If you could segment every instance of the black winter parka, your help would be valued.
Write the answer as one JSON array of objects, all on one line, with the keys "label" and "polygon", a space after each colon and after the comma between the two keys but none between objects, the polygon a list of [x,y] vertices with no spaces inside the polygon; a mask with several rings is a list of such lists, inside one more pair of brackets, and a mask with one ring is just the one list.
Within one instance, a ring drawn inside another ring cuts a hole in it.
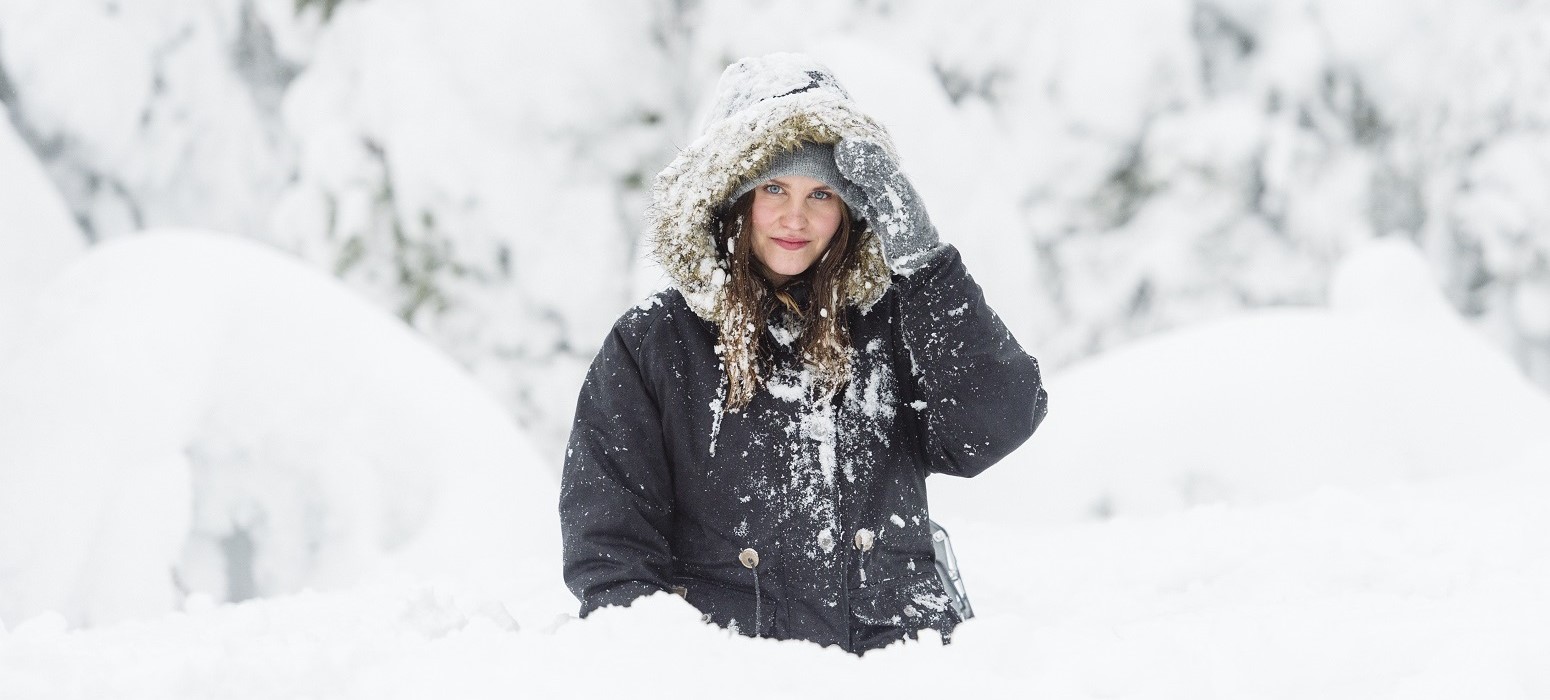
[{"label": "black winter parka", "polygon": [[909,276],[893,275],[885,294],[865,311],[849,306],[846,319],[855,352],[851,383],[827,401],[817,396],[777,316],[767,339],[775,351],[763,388],[741,412],[722,411],[723,382],[716,325],[697,315],[678,290],[663,291],[624,315],[609,334],[583,385],[565,459],[561,500],[565,582],[582,603],[581,614],[660,591],[678,592],[712,621],[748,635],[809,640],[861,653],[930,627],[948,634],[958,621],[935,572],[925,479],[930,472],[972,477],[1014,450],[1034,432],[1048,409],[1037,362],[1021,348],[986,302],[955,249],[946,245]]}]

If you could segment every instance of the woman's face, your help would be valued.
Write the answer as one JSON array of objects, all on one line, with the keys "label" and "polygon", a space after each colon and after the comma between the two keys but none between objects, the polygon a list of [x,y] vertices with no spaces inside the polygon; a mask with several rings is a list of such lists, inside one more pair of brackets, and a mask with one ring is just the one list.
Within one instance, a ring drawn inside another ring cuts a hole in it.
[{"label": "woman's face", "polygon": [[827,248],[840,225],[842,199],[820,180],[803,176],[783,176],[766,182],[755,188],[751,216],[752,231],[751,252],[762,265],[767,278],[777,286],[810,268]]}]

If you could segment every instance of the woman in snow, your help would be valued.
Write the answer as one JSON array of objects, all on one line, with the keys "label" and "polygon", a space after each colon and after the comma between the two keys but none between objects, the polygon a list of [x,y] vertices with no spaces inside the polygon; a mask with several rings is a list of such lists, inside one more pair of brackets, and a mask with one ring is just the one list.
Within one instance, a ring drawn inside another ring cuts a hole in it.
[{"label": "woman in snow", "polygon": [[581,390],[565,463],[560,506],[566,583],[581,602],[581,615],[660,591],[678,592],[712,621],[747,635],[804,639],[861,653],[931,627],[947,635],[959,621],[935,569],[925,483],[928,472],[973,477],[1021,445],[1045,416],[1047,401],[1035,359],[1025,353],[984,300],[953,246],[941,244],[914,189],[901,173],[886,130],[859,110],[826,68],[800,55],[777,54],[735,63],[722,75],[712,116],[703,133],[657,177],[649,217],[657,257],[674,285],[623,315],[605,341]]}]

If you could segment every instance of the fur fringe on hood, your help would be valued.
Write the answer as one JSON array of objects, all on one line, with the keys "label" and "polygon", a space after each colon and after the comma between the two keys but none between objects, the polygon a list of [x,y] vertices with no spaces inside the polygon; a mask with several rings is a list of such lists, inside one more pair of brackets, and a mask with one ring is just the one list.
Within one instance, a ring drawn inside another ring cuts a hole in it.
[{"label": "fur fringe on hood", "polygon": [[[804,142],[832,144],[849,137],[879,143],[892,154],[894,145],[883,126],[861,112],[826,67],[801,54],[775,54],[740,60],[727,68],[717,84],[717,101],[701,134],[654,179],[652,203],[646,215],[654,257],[698,316],[719,324],[724,321],[722,300],[727,273],[714,250],[715,215],[741,183],[766,169],[775,156]],[[858,243],[857,262],[842,285],[843,303],[867,310],[884,294],[891,280],[877,235],[868,231]],[[854,214],[861,217],[859,203],[849,203]]]}]

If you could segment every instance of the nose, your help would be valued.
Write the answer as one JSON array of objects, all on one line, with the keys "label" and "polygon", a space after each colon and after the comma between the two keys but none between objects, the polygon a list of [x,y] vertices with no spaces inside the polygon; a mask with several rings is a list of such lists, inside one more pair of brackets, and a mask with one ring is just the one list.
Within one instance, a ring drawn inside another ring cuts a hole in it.
[{"label": "nose", "polygon": [[807,218],[804,201],[793,201],[786,203],[783,207],[778,220],[782,227],[789,229],[799,230],[807,226]]}]

